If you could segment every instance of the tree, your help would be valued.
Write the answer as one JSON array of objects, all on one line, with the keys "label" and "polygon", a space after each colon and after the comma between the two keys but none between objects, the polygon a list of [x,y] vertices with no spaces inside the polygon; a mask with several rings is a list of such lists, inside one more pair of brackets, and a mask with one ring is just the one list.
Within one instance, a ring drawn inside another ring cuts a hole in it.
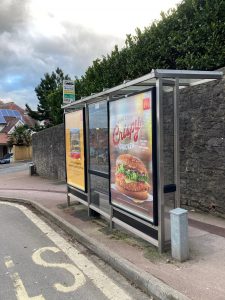
[{"label": "tree", "polygon": [[30,129],[25,125],[23,126],[19,126],[15,128],[14,132],[10,135],[9,144],[11,145],[26,146],[30,146],[32,142],[32,133],[31,129]]},{"label": "tree", "polygon": [[37,120],[42,121],[46,121],[47,126],[53,126],[59,124],[63,122],[63,111],[61,108],[63,101],[63,79],[69,80],[71,78],[67,75],[64,75],[63,71],[57,67],[56,71],[51,74],[46,73],[40,83],[35,89],[35,90],[39,103],[37,107],[37,111],[33,111],[27,103],[26,106],[29,116]]}]

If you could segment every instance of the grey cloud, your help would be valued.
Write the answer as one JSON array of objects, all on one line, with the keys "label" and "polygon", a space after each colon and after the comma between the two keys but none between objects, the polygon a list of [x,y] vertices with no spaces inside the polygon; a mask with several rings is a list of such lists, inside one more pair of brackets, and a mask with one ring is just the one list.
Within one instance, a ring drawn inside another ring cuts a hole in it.
[{"label": "grey cloud", "polygon": [[32,107],[37,103],[35,96],[34,89],[40,82],[46,72],[50,73],[59,67],[73,78],[75,76],[81,76],[94,59],[111,52],[112,48],[116,44],[122,45],[123,40],[110,36],[97,34],[84,27],[76,25],[66,22],[62,24],[65,33],[61,36],[48,38],[43,35],[37,35],[31,34],[32,30],[30,17],[26,7],[28,1],[4,0],[1,4],[0,15],[0,67],[1,71],[0,76],[0,98],[13,98],[17,102],[25,104],[29,102]]},{"label": "grey cloud", "polygon": [[8,92],[5,91],[0,88],[0,95],[1,95],[0,99],[13,100],[20,106],[24,108],[25,108],[25,104],[27,103],[34,109],[36,109],[36,96],[34,91],[33,88],[21,89],[15,90]]},{"label": "grey cloud", "polygon": [[35,50],[35,53],[41,57],[44,61],[52,59],[52,62],[56,63],[63,68],[65,65],[69,70],[69,72],[73,72],[74,75],[81,75],[84,71],[91,63],[95,59],[110,52],[115,44],[122,45],[123,40],[113,37],[114,36],[99,35],[86,29],[84,27],[67,23],[64,22],[65,34],[60,37],[49,39],[43,37],[39,37],[33,41],[33,45]]},{"label": "grey cloud", "polygon": [[29,17],[29,15],[27,7],[28,0],[24,0],[20,1],[16,0],[1,0],[0,9],[0,33],[5,31],[10,32],[16,30],[17,30],[18,26],[20,26],[26,22],[26,21]]}]

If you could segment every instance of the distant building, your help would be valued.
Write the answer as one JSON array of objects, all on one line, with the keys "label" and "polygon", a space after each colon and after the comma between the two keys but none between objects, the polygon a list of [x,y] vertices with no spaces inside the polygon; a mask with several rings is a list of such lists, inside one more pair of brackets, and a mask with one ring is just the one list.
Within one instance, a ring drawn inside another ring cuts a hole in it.
[{"label": "distant building", "polygon": [[36,123],[36,121],[32,119],[32,118],[28,116],[26,110],[23,109],[13,102],[5,103],[4,102],[0,100],[0,157],[4,156],[7,153],[11,150],[8,143],[10,135],[12,134],[16,127],[21,126],[26,124],[30,127],[34,127]]}]

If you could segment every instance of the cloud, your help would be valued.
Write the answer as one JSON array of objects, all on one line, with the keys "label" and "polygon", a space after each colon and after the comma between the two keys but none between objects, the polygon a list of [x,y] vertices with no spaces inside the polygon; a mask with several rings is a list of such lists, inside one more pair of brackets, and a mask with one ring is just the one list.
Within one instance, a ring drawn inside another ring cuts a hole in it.
[{"label": "cloud", "polygon": [[93,60],[106,54],[110,53],[115,44],[122,44],[122,40],[118,38],[111,36],[104,35],[100,35],[85,28],[79,25],[75,25],[71,23],[63,23],[64,33],[56,39],[42,36],[38,36],[38,37],[34,39],[32,44],[35,50],[36,59],[38,58],[45,64],[49,64],[53,66],[58,66],[64,70],[64,69],[71,74],[79,76],[83,74],[86,68],[91,64]]},{"label": "cloud", "polygon": [[[2,0],[0,14],[0,97],[10,99],[23,106],[29,102],[32,107],[36,106],[37,102],[34,92],[35,87],[39,84],[45,73],[50,73],[59,67],[63,70],[65,74],[69,74],[72,78],[75,76],[81,76],[94,59],[110,53],[115,44],[121,45],[124,41],[113,36],[101,35],[83,26],[68,22],[62,22],[60,25],[60,33],[52,35],[41,32],[36,29],[28,7],[28,0],[23,1],[11,0]],[[49,22],[54,21],[54,15],[49,15]]]},{"label": "cloud", "polygon": [[1,0],[0,19],[0,33],[7,32],[11,32],[17,30],[17,27],[23,25],[29,17],[29,15],[27,7],[28,0],[19,1],[17,0]]},{"label": "cloud", "polygon": [[32,109],[36,109],[36,96],[34,91],[33,88],[29,88],[25,89],[19,88],[20,89],[16,89],[9,91],[11,92],[6,92],[5,90],[1,90],[0,88],[0,96],[1,94],[0,100],[5,99],[3,100],[9,101],[13,101],[18,105],[24,108],[25,108],[25,103],[28,103],[31,107]]}]

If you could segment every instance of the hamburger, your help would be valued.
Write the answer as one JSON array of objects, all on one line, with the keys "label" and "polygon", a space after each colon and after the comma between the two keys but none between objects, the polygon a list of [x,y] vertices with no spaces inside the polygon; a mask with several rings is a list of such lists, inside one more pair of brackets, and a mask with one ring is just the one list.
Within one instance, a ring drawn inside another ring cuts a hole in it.
[{"label": "hamburger", "polygon": [[117,190],[126,195],[135,199],[142,200],[146,200],[151,189],[149,182],[149,178],[147,170],[145,166],[142,161],[138,158],[129,154],[122,154],[117,158],[116,162],[115,185]]}]

